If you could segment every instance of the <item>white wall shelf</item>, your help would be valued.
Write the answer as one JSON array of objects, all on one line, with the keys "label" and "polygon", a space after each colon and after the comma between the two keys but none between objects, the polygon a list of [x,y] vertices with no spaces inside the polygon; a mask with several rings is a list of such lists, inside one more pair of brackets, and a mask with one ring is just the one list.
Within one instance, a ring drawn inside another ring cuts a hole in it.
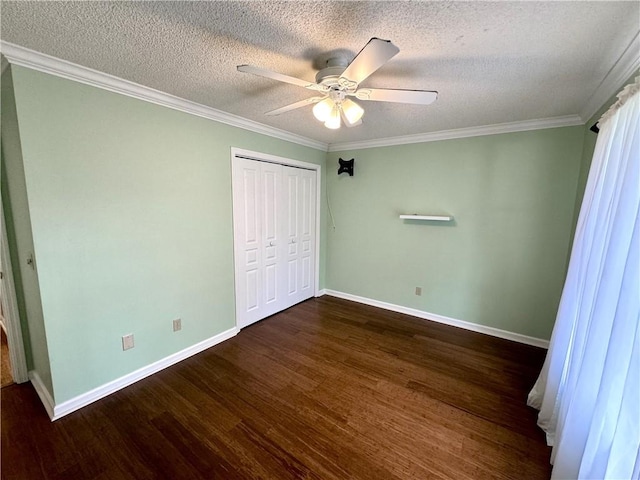
[{"label": "white wall shelf", "polygon": [[429,215],[407,214],[403,214],[398,217],[401,219],[415,220],[430,221],[450,221],[454,218],[452,216],[442,215]]}]

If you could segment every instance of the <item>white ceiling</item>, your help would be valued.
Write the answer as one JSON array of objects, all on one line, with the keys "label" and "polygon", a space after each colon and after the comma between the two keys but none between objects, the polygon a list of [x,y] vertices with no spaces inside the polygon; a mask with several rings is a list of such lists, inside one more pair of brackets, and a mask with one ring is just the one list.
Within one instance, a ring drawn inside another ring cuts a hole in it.
[{"label": "white ceiling", "polygon": [[[640,2],[332,2],[219,1],[209,2],[2,2],[0,39],[211,107],[328,144],[361,141],[486,125],[581,114],[640,31]],[[331,132],[314,119],[309,106],[275,117],[265,117],[265,112],[314,95],[309,90],[235,71],[238,64],[250,64],[312,81],[319,66],[317,60],[337,51],[352,57],[374,36],[394,41],[401,52],[362,84],[369,87],[438,90],[439,98],[433,105],[425,106],[361,101],[366,111],[363,126]]]}]

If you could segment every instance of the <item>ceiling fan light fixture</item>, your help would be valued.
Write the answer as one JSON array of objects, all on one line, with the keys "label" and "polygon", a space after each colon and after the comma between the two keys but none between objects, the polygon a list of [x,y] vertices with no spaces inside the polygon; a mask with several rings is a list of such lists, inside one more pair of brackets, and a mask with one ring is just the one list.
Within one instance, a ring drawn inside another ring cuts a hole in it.
[{"label": "ceiling fan light fixture", "polygon": [[329,118],[335,105],[331,98],[327,97],[315,105],[312,110],[315,118],[321,122],[326,122]]},{"label": "ceiling fan light fixture", "polygon": [[364,113],[364,109],[359,105],[355,102],[349,99],[345,99],[342,103],[342,108],[344,115],[346,123],[347,122],[351,125],[357,124],[362,117]]},{"label": "ceiling fan light fixture", "polygon": [[313,104],[313,116],[328,128],[337,130],[343,122],[347,127],[361,126],[364,110],[360,105],[345,97],[351,96],[363,101],[391,102],[421,105],[432,104],[438,97],[437,91],[370,88],[360,88],[361,83],[375,72],[399,52],[398,47],[388,40],[372,37],[350,63],[343,57],[337,55],[324,60],[327,66],[316,74],[315,83],[280,73],[249,65],[237,65],[238,71],[286,83],[314,91],[318,96],[305,99],[268,112],[265,115],[274,116]]},{"label": "ceiling fan light fixture", "polygon": [[341,110],[341,116],[343,124],[350,128],[353,127],[355,127],[363,124],[362,120],[358,120],[356,123],[352,123],[348,120],[344,114],[344,111]]},{"label": "ceiling fan light fixture", "polygon": [[328,118],[324,124],[326,128],[332,129],[336,129],[340,128],[341,123],[340,106],[336,104],[334,104],[332,109]]}]

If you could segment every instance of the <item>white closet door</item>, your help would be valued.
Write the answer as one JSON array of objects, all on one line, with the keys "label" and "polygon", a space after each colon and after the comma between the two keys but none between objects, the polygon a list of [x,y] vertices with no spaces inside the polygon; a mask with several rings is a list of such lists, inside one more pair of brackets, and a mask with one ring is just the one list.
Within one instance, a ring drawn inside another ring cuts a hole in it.
[{"label": "white closet door", "polygon": [[238,158],[234,158],[232,175],[233,183],[234,249],[236,281],[236,303],[238,326],[242,328],[310,297],[314,295],[315,263],[315,193],[316,172],[270,163]]},{"label": "white closet door", "polygon": [[285,274],[283,252],[284,245],[282,227],[282,165],[260,162],[253,162],[259,164],[261,172],[261,227],[262,252],[264,261],[262,266],[263,290],[260,295],[263,300],[260,315],[260,319],[289,307],[283,294],[282,283]]},{"label": "white closet door", "polygon": [[289,307],[314,295],[315,262],[315,198],[316,172],[292,167],[284,167],[284,204],[286,208],[285,229],[283,238],[287,243],[286,256],[286,267],[285,292],[286,302]]},{"label": "white closet door", "polygon": [[234,226],[234,246],[236,281],[236,304],[239,326],[243,327],[285,308],[279,286],[283,278],[281,255],[279,251],[281,230],[279,226],[281,185],[281,166],[243,159],[235,159],[233,165],[233,204]]},{"label": "white closet door", "polygon": [[263,262],[261,247],[260,217],[261,179],[260,165],[256,162],[237,160],[233,162],[233,189],[234,242],[235,272],[237,317],[242,323],[238,326],[244,326],[257,320],[260,312],[262,284],[261,274]]}]

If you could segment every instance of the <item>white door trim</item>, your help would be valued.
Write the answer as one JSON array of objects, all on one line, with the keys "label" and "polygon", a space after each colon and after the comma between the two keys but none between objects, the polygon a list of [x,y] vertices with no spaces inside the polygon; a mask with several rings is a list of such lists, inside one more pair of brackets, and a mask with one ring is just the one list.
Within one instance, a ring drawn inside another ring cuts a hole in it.
[{"label": "white door trim", "polygon": [[2,200],[0,199],[1,236],[0,243],[0,254],[2,257],[2,284],[3,294],[1,299],[3,311],[5,315],[5,325],[9,350],[9,354],[12,376],[15,383],[23,383],[29,380],[19,313],[10,254]]},{"label": "white door trim", "polygon": [[[316,171],[316,198],[315,259],[314,296],[320,296],[320,235],[321,193],[321,166],[316,164],[254,151],[232,147],[231,150],[231,169],[233,173],[233,162],[236,157],[279,164],[281,165],[297,167]],[[235,277],[237,275],[235,261],[235,241],[234,239],[234,291],[236,299],[235,306],[236,313],[235,317],[236,323],[236,327],[240,328],[238,324],[237,305],[236,278]],[[232,183],[232,199],[233,197],[233,181]]]}]

